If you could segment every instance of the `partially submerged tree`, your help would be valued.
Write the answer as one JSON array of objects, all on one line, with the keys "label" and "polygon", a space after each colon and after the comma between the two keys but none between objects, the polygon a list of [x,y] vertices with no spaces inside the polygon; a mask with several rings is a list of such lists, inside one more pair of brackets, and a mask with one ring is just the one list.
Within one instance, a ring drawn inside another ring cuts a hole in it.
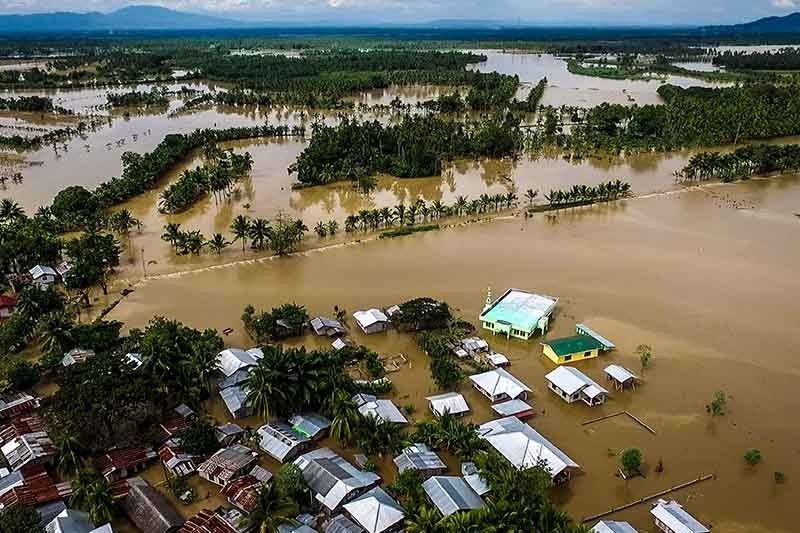
[{"label": "partially submerged tree", "polygon": [[640,449],[634,448],[628,448],[623,451],[620,457],[620,462],[623,473],[627,476],[639,474],[643,460],[643,455]]}]

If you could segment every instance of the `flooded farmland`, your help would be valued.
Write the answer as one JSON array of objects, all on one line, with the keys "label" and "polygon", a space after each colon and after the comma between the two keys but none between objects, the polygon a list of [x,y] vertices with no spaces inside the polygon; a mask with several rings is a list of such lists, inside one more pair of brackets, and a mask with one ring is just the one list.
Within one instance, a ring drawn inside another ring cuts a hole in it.
[{"label": "flooded farmland", "polygon": [[[516,218],[454,228],[398,240],[374,241],[276,260],[265,260],[160,277],[141,283],[109,317],[140,328],[154,313],[173,317],[194,327],[235,328],[225,342],[233,346],[248,346],[238,318],[247,303],[264,309],[290,300],[306,305],[310,314],[329,314],[336,303],[350,311],[376,305],[387,306],[412,297],[426,295],[447,301],[466,319],[475,322],[489,285],[497,291],[516,286],[561,297],[550,337],[570,334],[576,322],[585,322],[615,342],[619,348],[607,357],[580,364],[581,369],[600,380],[602,367],[612,361],[639,370],[634,348],[643,342],[653,346],[655,364],[644,373],[644,384],[635,392],[617,393],[601,408],[564,404],[544,387],[543,375],[550,370],[538,344],[486,336],[493,348],[511,358],[511,372],[534,388],[535,427],[579,462],[584,473],[554,493],[557,500],[577,519],[711,472],[717,478],[673,494],[716,530],[731,532],[792,532],[797,486],[792,481],[776,486],[772,472],[783,471],[789,481],[799,477],[794,390],[800,371],[794,352],[800,344],[800,329],[788,318],[799,314],[798,248],[785,245],[796,241],[800,223],[793,212],[800,197],[800,178],[789,177],[694,189],[527,219]],[[353,331],[353,339],[381,353],[404,353],[410,363],[390,376],[395,385],[394,398],[399,405],[414,404],[416,419],[427,417],[424,396],[436,391],[427,372],[427,363],[410,336],[395,332],[367,337]],[[616,452],[631,445],[643,449],[648,477],[624,481],[616,478]],[[631,411],[657,430],[654,436],[622,417],[583,427],[581,422],[622,409]],[[493,418],[488,401],[464,384],[462,389],[478,423]],[[712,418],[704,409],[718,389],[730,395],[728,415]],[[641,528],[649,524],[646,504],[615,515]],[[749,448],[761,449],[765,461],[756,467],[747,467],[741,455]],[[380,473],[391,480],[393,470],[382,463]],[[664,473],[653,472],[658,460],[664,461]],[[310,346],[319,345],[317,339],[305,338]]]}]

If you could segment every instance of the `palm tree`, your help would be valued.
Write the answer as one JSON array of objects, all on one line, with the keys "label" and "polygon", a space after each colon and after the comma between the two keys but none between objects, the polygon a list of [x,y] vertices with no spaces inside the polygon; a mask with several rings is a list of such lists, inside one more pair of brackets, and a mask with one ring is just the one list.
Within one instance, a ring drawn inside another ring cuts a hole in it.
[{"label": "palm tree", "polygon": [[332,236],[333,236],[338,232],[339,226],[338,222],[335,220],[330,220],[327,224],[327,233]]},{"label": "palm tree", "polygon": [[277,533],[281,525],[294,523],[294,518],[298,511],[297,503],[280,491],[275,481],[261,488],[257,495],[255,508],[243,519],[248,528],[252,528],[260,533]]},{"label": "palm tree", "polygon": [[525,196],[528,201],[530,206],[532,206],[539,193],[538,189],[536,190],[531,189],[527,189]]},{"label": "palm tree", "polygon": [[334,311],[335,319],[342,324],[346,326],[347,318],[347,312],[344,308],[340,308],[338,305],[334,305]]},{"label": "palm tree", "polygon": [[111,229],[121,234],[127,235],[132,227],[137,227],[141,228],[141,221],[132,216],[131,212],[127,209],[123,209],[116,212],[109,217],[109,225]]},{"label": "palm tree", "polygon": [[385,226],[391,226],[394,219],[394,215],[391,208],[387,207],[380,208],[380,218]]},{"label": "palm tree", "polygon": [[224,236],[220,233],[215,233],[206,243],[209,248],[210,248],[219,255],[221,255],[222,251],[228,246],[233,243],[226,240]]},{"label": "palm tree", "polygon": [[269,223],[266,219],[258,218],[252,222],[249,227],[249,236],[251,240],[251,247],[260,250],[264,249],[272,231]]},{"label": "palm tree", "polygon": [[83,465],[83,459],[85,455],[85,450],[75,435],[68,431],[58,435],[54,442],[56,450],[56,465],[60,474],[67,476],[71,476],[78,472]]},{"label": "palm tree", "polygon": [[314,229],[320,238],[324,238],[327,234],[327,226],[323,221],[319,221],[315,226]]},{"label": "palm tree", "polygon": [[110,522],[113,518],[114,510],[114,501],[109,491],[105,479],[90,471],[84,470],[79,473],[77,478],[73,479],[72,486],[73,493],[70,499],[70,505],[85,511],[89,514],[90,521],[95,524],[101,524]]},{"label": "palm tree", "polygon": [[231,225],[231,231],[234,236],[234,242],[238,240],[242,240],[242,251],[244,254],[247,239],[250,234],[250,222],[248,218],[243,215],[238,215],[233,221]]},{"label": "palm tree", "polygon": [[348,215],[345,220],[345,232],[350,233],[354,232],[357,227],[359,221],[358,216],[354,215]]},{"label": "palm tree", "polygon": [[511,208],[512,204],[514,204],[518,198],[517,194],[513,191],[511,191],[506,194],[504,199],[506,206],[506,208]]},{"label": "palm tree", "polygon": [[394,211],[395,217],[401,226],[405,223],[405,218],[406,208],[405,204],[401,203],[394,207]]},{"label": "palm tree", "polygon": [[10,222],[24,217],[25,215],[24,210],[16,203],[7,198],[0,201],[0,222]]},{"label": "palm tree", "polygon": [[346,445],[352,442],[353,435],[360,420],[361,416],[355,403],[350,399],[350,395],[347,392],[339,390],[335,394],[331,402],[330,411],[332,415],[332,419],[330,433],[332,437],[342,444]]},{"label": "palm tree", "polygon": [[454,208],[457,214],[460,216],[467,210],[468,201],[465,196],[458,196],[454,205]]},{"label": "palm tree", "polygon": [[431,209],[435,218],[437,218],[437,219],[441,217],[445,209],[445,208],[444,204],[439,200],[437,200],[432,203]]},{"label": "palm tree", "polygon": [[435,509],[426,505],[423,505],[417,509],[416,513],[406,518],[405,525],[405,531],[408,533],[445,533],[440,513]]},{"label": "palm tree", "polygon": [[180,224],[174,223],[167,223],[164,227],[164,232],[161,236],[161,239],[165,241],[170,243],[176,249],[181,234],[180,229]]},{"label": "palm tree", "polygon": [[369,210],[359,210],[357,217],[362,231],[366,232],[370,224],[371,216]]},{"label": "palm tree", "polygon": [[42,348],[44,352],[52,354],[63,353],[72,342],[73,318],[65,311],[53,311],[41,317],[37,326],[37,330],[42,344]]}]

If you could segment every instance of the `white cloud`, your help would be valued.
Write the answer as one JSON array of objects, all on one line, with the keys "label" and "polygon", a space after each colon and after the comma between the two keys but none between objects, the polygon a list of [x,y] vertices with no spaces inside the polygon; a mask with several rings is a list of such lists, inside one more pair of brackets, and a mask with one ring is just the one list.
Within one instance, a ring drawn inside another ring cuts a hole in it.
[{"label": "white cloud", "polygon": [[793,9],[797,7],[797,4],[795,0],[773,0],[772,5],[780,9]]}]

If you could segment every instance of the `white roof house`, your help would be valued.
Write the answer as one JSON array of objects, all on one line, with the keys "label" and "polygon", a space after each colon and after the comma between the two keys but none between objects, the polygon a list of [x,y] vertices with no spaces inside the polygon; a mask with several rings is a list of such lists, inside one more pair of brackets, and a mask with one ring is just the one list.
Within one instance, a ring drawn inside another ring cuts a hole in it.
[{"label": "white roof house", "polygon": [[511,400],[492,405],[492,409],[502,417],[512,416],[516,416],[520,418],[525,418],[533,415],[533,407],[522,400],[517,399],[515,400]]},{"label": "white roof house", "polygon": [[364,333],[369,334],[384,331],[390,326],[390,321],[386,314],[380,310],[375,308],[364,311],[357,311],[352,315]]},{"label": "white roof house", "polygon": [[637,533],[639,532],[627,522],[617,521],[609,521],[605,520],[599,522],[591,529],[591,533]]},{"label": "white roof house", "polygon": [[566,402],[571,403],[578,400],[582,400],[588,405],[592,406],[602,404],[608,395],[608,391],[576,368],[567,366],[559,366],[545,376],[549,388]]},{"label": "white roof house", "polygon": [[667,533],[710,533],[709,529],[684,510],[684,508],[675,500],[668,502],[660,498],[650,511],[654,518],[656,526],[663,531]]},{"label": "white roof house", "polygon": [[525,399],[528,393],[533,391],[529,387],[502,368],[498,368],[487,372],[470,376],[469,378],[473,383],[474,387],[487,397],[493,402],[504,400],[510,400],[520,398]]},{"label": "white roof house", "polygon": [[466,482],[480,497],[491,491],[487,483],[481,474],[474,462],[466,462],[461,464],[461,472],[463,477]]},{"label": "white roof house", "polygon": [[380,487],[376,487],[343,506],[345,512],[368,533],[381,533],[389,531],[395,531],[405,518],[405,511],[393,498]]},{"label": "white roof house", "polygon": [[604,369],[604,373],[606,374],[607,378],[613,381],[616,388],[620,390],[624,389],[627,386],[631,386],[634,388],[639,377],[621,365],[611,364]]},{"label": "white roof house", "polygon": [[525,340],[529,339],[538,328],[543,334],[547,330],[549,319],[557,304],[558,298],[533,293],[517,289],[509,289],[495,301],[491,302],[491,292],[487,297],[487,304],[479,317],[484,329],[511,337],[519,338]]},{"label": "white roof house", "polygon": [[385,399],[378,399],[372,395],[364,394],[356,394],[352,399],[358,406],[358,410],[363,416],[375,418],[381,421],[390,422],[400,424],[408,424],[408,420],[391,400]]},{"label": "white roof house", "polygon": [[55,455],[56,451],[53,442],[45,431],[35,431],[20,435],[4,443],[0,449],[7,462],[11,469],[16,471],[29,464],[39,464],[50,462]]},{"label": "white roof house", "polygon": [[248,367],[255,366],[264,355],[262,350],[258,348],[253,348],[248,350],[244,350],[236,348],[230,348],[222,351],[218,354],[217,361],[217,367],[227,378],[239,370]]},{"label": "white roof house", "polygon": [[441,416],[447,413],[456,416],[463,416],[471,410],[462,394],[451,392],[444,394],[426,397],[426,400],[428,400],[430,409],[434,415]]},{"label": "white roof house", "polygon": [[226,388],[220,391],[220,395],[228,411],[234,419],[242,418],[248,415],[247,396],[247,391],[245,387],[236,385]]},{"label": "white roof house", "polygon": [[503,354],[494,352],[496,353],[490,353],[485,356],[489,364],[496,368],[508,366],[510,363],[509,359]]},{"label": "white roof house", "polygon": [[56,270],[49,266],[43,265],[37,265],[29,270],[29,274],[30,274],[34,281],[39,281],[44,279],[48,280],[52,279],[53,280],[59,276]]},{"label": "white roof house", "polygon": [[89,358],[95,355],[95,351],[80,348],[76,348],[65,353],[63,357],[61,362],[62,366],[67,367],[79,363],[83,363]]},{"label": "white roof house", "polygon": [[63,509],[60,513],[47,524],[44,529],[46,533],[113,533],[110,523],[97,527],[94,526],[89,519],[88,514],[82,511],[70,509]]},{"label": "white roof house", "polygon": [[484,505],[483,501],[463,478],[455,476],[434,476],[423,482],[422,486],[428,498],[444,516],[449,516],[457,512],[466,511],[482,508]]},{"label": "white roof house", "polygon": [[399,473],[409,470],[413,470],[421,473],[423,477],[444,473],[448,467],[435,452],[423,443],[415,443],[403,449],[399,455],[393,459]]},{"label": "white roof house", "polygon": [[302,451],[306,449],[310,446],[312,441],[304,435],[296,431],[289,425],[279,422],[274,422],[261,426],[257,431],[259,442],[259,447],[269,455],[282,463],[293,459]]},{"label": "white roof house", "polygon": [[329,511],[336,511],[345,503],[366,490],[375,486],[380,482],[380,477],[373,473],[360,470],[328,448],[321,448],[307,453],[297,458],[294,463],[301,471],[304,478],[318,501]]},{"label": "white roof house", "polygon": [[488,422],[480,426],[478,430],[479,435],[510,462],[517,469],[523,470],[536,466],[542,461],[548,469],[552,477],[559,481],[569,478],[571,470],[579,468],[578,464],[529,425],[512,416]]}]

